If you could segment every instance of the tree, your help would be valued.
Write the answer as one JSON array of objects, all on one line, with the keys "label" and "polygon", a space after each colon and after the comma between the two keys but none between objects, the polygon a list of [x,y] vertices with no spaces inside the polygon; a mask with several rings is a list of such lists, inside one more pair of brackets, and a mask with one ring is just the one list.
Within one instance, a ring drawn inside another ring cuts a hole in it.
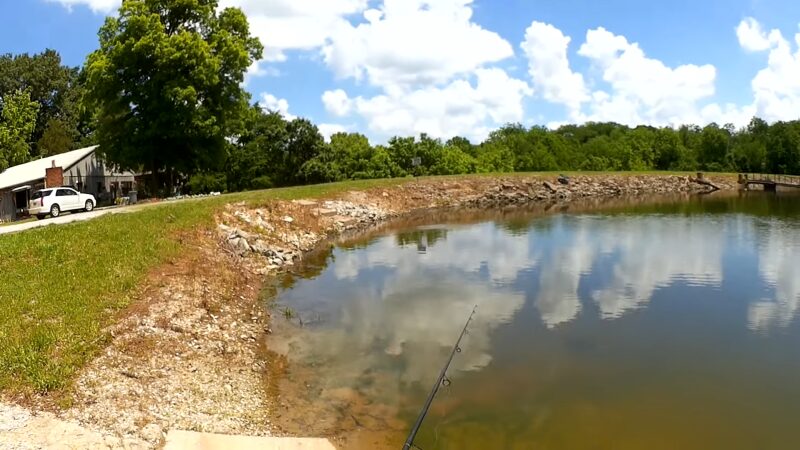
[{"label": "tree", "polygon": [[770,172],[775,173],[779,173],[800,174],[800,122],[777,122],[770,127],[768,138],[767,153],[767,165]]},{"label": "tree", "polygon": [[455,147],[459,149],[463,152],[471,156],[476,156],[477,147],[471,143],[469,139],[459,136],[455,136],[448,140],[446,143],[447,146]]},{"label": "tree", "polygon": [[302,184],[307,182],[301,171],[302,166],[308,161],[311,160],[321,152],[325,145],[324,139],[316,126],[306,119],[297,118],[287,124],[287,140],[283,154],[283,158],[280,175],[276,180],[279,185],[287,185]]},{"label": "tree", "polygon": [[97,110],[97,137],[101,151],[112,161],[127,169],[145,168],[152,173],[154,185],[159,185],[159,174],[166,171],[170,176],[176,171],[187,174],[221,167],[226,155],[227,140],[238,135],[248,106],[249,96],[241,86],[246,71],[253,61],[261,57],[263,46],[250,33],[246,17],[240,9],[230,8],[218,11],[218,0],[125,0],[116,17],[108,17],[99,32],[100,48],[88,57],[85,68],[87,76],[87,104]]},{"label": "tree", "polygon": [[440,155],[434,165],[431,167],[430,172],[433,175],[452,175],[459,174],[474,173],[478,162],[471,156],[455,146],[445,145],[441,150]]},{"label": "tree", "polygon": [[335,133],[330,140],[330,144],[324,146],[318,155],[305,163],[301,169],[306,180],[310,182],[328,182],[359,178],[374,178],[368,173],[373,150],[366,136],[356,133]]},{"label": "tree", "polygon": [[672,170],[676,169],[681,157],[681,153],[686,150],[682,147],[678,133],[671,129],[667,128],[663,128],[656,132],[653,142],[654,168],[657,170]]},{"label": "tree", "polygon": [[698,160],[702,167],[701,168],[709,170],[720,171],[726,168],[726,160],[730,137],[728,130],[719,127],[715,122],[704,127],[701,134],[700,146],[698,156]]},{"label": "tree", "polygon": [[82,93],[81,78],[79,69],[62,65],[61,58],[56,51],[47,49],[43,53],[31,55],[27,54],[13,55],[8,54],[0,56],[0,96],[27,89],[31,99],[39,105],[34,130],[32,134],[32,141],[37,143],[32,146],[32,154],[36,156],[45,154],[39,148],[38,143],[51,125],[52,121],[61,121],[57,126],[64,132],[63,137],[70,137],[65,149],[70,149],[74,141],[80,139],[81,112],[80,103]]},{"label": "tree", "polygon": [[0,172],[5,171],[8,167],[26,162],[30,157],[30,139],[35,127],[39,105],[30,99],[30,93],[26,90],[3,96],[0,100],[2,111],[0,115]]},{"label": "tree", "polygon": [[269,188],[273,186],[278,175],[282,171],[283,157],[288,136],[287,121],[278,113],[274,112],[266,113],[259,107],[255,106],[248,111],[244,124],[244,130],[237,143],[229,147],[229,154],[226,166],[228,185],[228,191],[234,191]]},{"label": "tree", "polygon": [[73,143],[73,139],[71,131],[65,121],[57,118],[52,118],[48,123],[42,136],[37,143],[38,151],[39,155],[45,157],[63,153],[69,150]]}]

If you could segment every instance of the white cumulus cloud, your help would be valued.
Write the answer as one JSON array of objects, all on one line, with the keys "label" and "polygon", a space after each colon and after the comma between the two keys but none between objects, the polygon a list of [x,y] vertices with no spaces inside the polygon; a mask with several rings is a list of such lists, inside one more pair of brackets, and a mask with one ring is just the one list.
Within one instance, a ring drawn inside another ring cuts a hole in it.
[{"label": "white cumulus cloud", "polygon": [[[754,97],[754,109],[756,114],[768,121],[789,120],[797,119],[800,108],[800,54],[800,32],[794,35],[795,44],[790,43],[778,29],[771,30],[768,34],[762,30],[761,25],[753,19],[749,18],[742,21],[737,30],[747,29],[742,39],[742,33],[738,33],[740,43],[745,50],[769,50],[767,66],[756,74],[752,82],[752,86]],[[753,34],[759,39],[753,39]]]},{"label": "white cumulus cloud", "polygon": [[339,124],[326,123],[322,123],[318,125],[319,131],[326,141],[330,142],[330,139],[334,134],[347,132],[348,128],[344,126]]},{"label": "white cumulus cloud", "polygon": [[341,89],[337,89],[332,91],[327,91],[323,93],[322,98],[323,103],[327,111],[336,116],[340,117],[348,115],[352,108],[352,102],[345,91]]},{"label": "white cumulus cloud", "polygon": [[740,44],[745,50],[754,52],[767,50],[775,44],[779,42],[783,39],[779,30],[773,30],[768,34],[764,32],[760,23],[753,18],[749,17],[742,20],[736,29],[736,33]]},{"label": "white cumulus cloud", "polygon": [[[534,21],[527,30],[521,46],[528,60],[530,77],[537,92],[545,101],[567,107],[567,120],[551,121],[550,127],[565,123],[575,123],[611,121],[633,126],[643,124],[659,126],[675,126],[683,124],[732,123],[739,126],[745,125],[757,111],[756,105],[719,104],[713,101],[716,90],[717,68],[710,64],[687,64],[672,66],[646,54],[639,44],[601,27],[587,31],[585,40],[578,49],[577,55],[587,59],[593,70],[583,73],[572,70],[569,59],[570,37],[551,24]],[[766,35],[755,21],[747,20],[742,22],[738,30],[740,42],[747,41],[748,48],[760,48],[766,41],[777,50],[783,41],[775,31]]]},{"label": "white cumulus cloud", "polygon": [[497,33],[485,29],[472,21],[472,0],[385,0],[377,7],[364,12],[365,22],[355,25],[349,23],[336,30],[322,50],[325,63],[337,76],[366,82],[380,90],[381,94],[370,96],[352,96],[341,89],[325,92],[322,101],[327,111],[338,118],[354,113],[364,119],[368,129],[374,137],[385,138],[394,135],[411,135],[423,133],[442,138],[461,135],[476,139],[484,139],[491,129],[512,121],[520,121],[524,118],[523,99],[533,92],[526,82],[512,78],[504,70],[491,65],[514,55],[512,46]]},{"label": "white cumulus cloud", "polygon": [[86,6],[96,13],[109,13],[118,9],[121,3],[121,0],[45,0],[54,3],[58,3],[64,6],[69,10],[76,6]]},{"label": "white cumulus cloud", "polygon": [[367,0],[222,0],[219,7],[240,7],[248,17],[252,33],[260,39],[265,48],[265,60],[270,61],[286,61],[286,50],[312,50],[321,47],[336,29],[347,23],[346,16],[362,12],[367,6]]},{"label": "white cumulus cloud", "polygon": [[461,79],[456,80],[443,87],[430,86],[411,91],[392,92],[372,97],[359,97],[347,100],[353,103],[354,111],[364,118],[370,131],[382,137],[427,133],[434,137],[448,138],[457,135],[465,136],[474,140],[483,140],[492,129],[505,123],[521,121],[524,116],[523,99],[533,92],[526,82],[512,78],[502,69],[493,68],[475,70],[476,83]]},{"label": "white cumulus cloud", "polygon": [[630,43],[625,37],[616,35],[601,27],[587,32],[586,41],[579,49],[578,54],[587,58],[601,70],[603,80],[610,86],[610,92],[595,92],[587,120],[614,120],[632,125],[643,123],[658,125],[680,124],[686,121],[700,117],[699,101],[713,96],[715,92],[716,68],[708,64],[700,66],[689,64],[671,68],[661,61],[647,56],[637,43]]},{"label": "white cumulus cloud", "polygon": [[323,50],[325,63],[340,77],[350,77],[360,80],[366,78],[371,84],[387,89],[446,82],[456,76],[470,73],[488,63],[496,62],[513,56],[512,46],[497,33],[485,29],[471,21],[472,13],[471,0],[384,0],[379,9],[370,9],[363,14],[367,22],[356,25],[344,23],[332,34],[330,40]]},{"label": "white cumulus cloud", "polygon": [[279,112],[286,120],[292,120],[297,118],[289,112],[289,104],[287,100],[282,98],[278,98],[270,93],[262,93],[259,105],[262,109],[273,112]]},{"label": "white cumulus cloud", "polygon": [[570,68],[567,54],[567,50],[571,39],[552,25],[534,21],[526,31],[525,41],[520,45],[529,61],[529,73],[533,81],[534,86],[542,95],[548,101],[565,105],[573,112],[579,111],[582,103],[590,98],[582,74],[573,72]]}]

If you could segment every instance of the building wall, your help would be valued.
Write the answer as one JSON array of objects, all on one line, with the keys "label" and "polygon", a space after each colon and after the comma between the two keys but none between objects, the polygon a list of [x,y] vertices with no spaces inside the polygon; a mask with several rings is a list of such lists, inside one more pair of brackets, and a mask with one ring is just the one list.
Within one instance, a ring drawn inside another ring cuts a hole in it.
[{"label": "building wall", "polygon": [[5,222],[10,221],[15,219],[15,209],[13,201],[13,195],[10,190],[6,191],[0,191],[0,222]]},{"label": "building wall", "polygon": [[75,187],[82,192],[91,194],[97,197],[108,197],[121,196],[131,189],[135,189],[135,178],[134,174],[129,172],[123,173],[116,172],[93,153],[92,153],[75,165],[64,171],[64,184]]}]

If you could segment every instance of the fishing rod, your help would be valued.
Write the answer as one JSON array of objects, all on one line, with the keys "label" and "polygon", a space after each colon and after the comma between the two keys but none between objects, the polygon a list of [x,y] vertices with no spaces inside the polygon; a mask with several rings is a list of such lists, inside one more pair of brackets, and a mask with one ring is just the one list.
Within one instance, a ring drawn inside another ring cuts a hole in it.
[{"label": "fishing rod", "polygon": [[414,445],[414,441],[418,432],[439,389],[443,385],[449,385],[450,383],[446,376],[447,371],[456,353],[461,353],[460,343],[463,337],[467,332],[467,328],[472,320],[477,308],[477,304],[473,309],[453,348],[451,353],[446,363],[442,369],[426,401],[424,406],[411,430],[402,450],[409,450],[413,448],[419,448]]}]

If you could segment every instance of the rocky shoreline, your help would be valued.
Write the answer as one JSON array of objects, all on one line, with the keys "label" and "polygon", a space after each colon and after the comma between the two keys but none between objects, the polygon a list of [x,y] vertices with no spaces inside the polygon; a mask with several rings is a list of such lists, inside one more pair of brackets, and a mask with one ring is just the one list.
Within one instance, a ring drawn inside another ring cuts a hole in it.
[{"label": "rocky shoreline", "polygon": [[[73,406],[61,412],[32,414],[27,410],[0,404],[0,447],[17,449],[48,448],[48,442],[69,443],[69,436],[51,436],[31,421],[44,417],[67,430],[70,436],[83,436],[71,448],[157,448],[163,444],[166,431],[176,429],[234,434],[270,435],[272,409],[265,391],[269,372],[264,356],[270,331],[269,314],[261,302],[261,290],[267,277],[291,270],[309,253],[338,235],[372,228],[413,213],[450,208],[498,208],[537,204],[563,204],[579,199],[595,199],[656,194],[687,194],[708,192],[710,187],[696,183],[690,177],[667,175],[583,175],[570,178],[567,185],[552,177],[518,175],[501,177],[479,176],[411,180],[389,187],[347,192],[329,198],[288,201],[271,200],[256,204],[236,203],[227,205],[217,216],[215,230],[198,231],[178,237],[186,249],[184,256],[150,273],[134,304],[108,332],[113,337],[105,351],[84,369],[76,384]],[[706,178],[724,191],[737,189],[734,177],[714,176]]]},{"label": "rocky shoreline", "polygon": [[[509,177],[497,178],[481,177],[453,180],[428,180],[411,182],[392,188],[348,192],[339,199],[323,201],[306,200],[278,203],[265,207],[253,208],[243,203],[229,205],[218,221],[218,231],[223,242],[235,255],[249,260],[251,270],[264,275],[294,266],[304,254],[331,237],[346,232],[364,229],[414,211],[445,208],[502,208],[538,203],[553,204],[582,199],[650,195],[711,193],[715,190],[686,176],[621,176],[600,175],[571,177],[563,183],[538,177]],[[739,186],[732,177],[713,177],[713,185],[720,190],[733,191]]]}]

